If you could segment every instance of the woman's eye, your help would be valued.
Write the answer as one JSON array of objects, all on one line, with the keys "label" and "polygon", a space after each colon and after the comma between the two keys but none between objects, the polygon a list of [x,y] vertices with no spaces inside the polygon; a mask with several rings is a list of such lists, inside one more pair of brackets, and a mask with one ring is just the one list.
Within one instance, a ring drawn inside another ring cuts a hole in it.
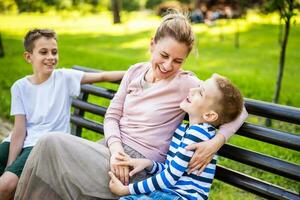
[{"label": "woman's eye", "polygon": [[168,56],[163,54],[160,55],[164,58],[168,58]]},{"label": "woman's eye", "polygon": [[182,64],[182,61],[175,61],[175,63],[180,64]]}]

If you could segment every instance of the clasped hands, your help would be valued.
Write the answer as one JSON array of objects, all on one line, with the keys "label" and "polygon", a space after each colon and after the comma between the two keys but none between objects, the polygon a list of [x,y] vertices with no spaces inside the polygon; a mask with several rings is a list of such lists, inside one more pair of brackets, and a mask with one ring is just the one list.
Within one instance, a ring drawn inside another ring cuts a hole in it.
[{"label": "clasped hands", "polygon": [[[112,192],[120,196],[129,195],[129,190],[128,186],[129,182],[129,177],[131,177],[135,174],[152,165],[152,161],[147,159],[138,159],[132,158],[128,155],[122,152],[118,152],[111,156],[111,171],[108,173],[111,178],[109,185]],[[195,152],[188,166],[188,173],[198,170],[196,175],[200,175],[205,168],[210,162],[217,151],[222,146],[223,142],[213,141],[214,139],[198,143],[192,144],[186,147],[187,150],[191,150]]]},{"label": "clasped hands", "polygon": [[[120,196],[124,196],[130,194],[128,186],[129,182],[129,177],[131,177],[135,174],[152,165],[152,161],[148,159],[138,159],[132,158],[128,155],[122,152],[117,152],[116,155],[112,155],[111,162],[111,170],[113,170],[109,172],[109,175],[111,179],[109,183],[109,187],[112,193],[113,193]],[[129,172],[127,174],[123,173],[125,172]]]}]

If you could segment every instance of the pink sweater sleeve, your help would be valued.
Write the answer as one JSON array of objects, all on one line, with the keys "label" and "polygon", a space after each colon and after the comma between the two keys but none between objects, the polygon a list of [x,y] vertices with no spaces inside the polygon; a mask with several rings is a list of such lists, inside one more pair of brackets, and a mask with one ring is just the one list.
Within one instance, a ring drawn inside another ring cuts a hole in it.
[{"label": "pink sweater sleeve", "polygon": [[122,118],[123,108],[124,103],[127,93],[127,88],[130,81],[129,80],[130,75],[132,72],[132,66],[125,74],[121,82],[118,90],[114,97],[110,102],[110,104],[105,115],[104,124],[104,128],[105,142],[108,147],[111,143],[118,141],[121,142],[120,132],[119,123],[121,116]]},{"label": "pink sweater sleeve", "polygon": [[218,133],[223,134],[226,140],[226,141],[240,128],[248,116],[248,112],[247,112],[245,107],[244,107],[241,114],[233,121],[228,123],[226,123],[220,126]]}]

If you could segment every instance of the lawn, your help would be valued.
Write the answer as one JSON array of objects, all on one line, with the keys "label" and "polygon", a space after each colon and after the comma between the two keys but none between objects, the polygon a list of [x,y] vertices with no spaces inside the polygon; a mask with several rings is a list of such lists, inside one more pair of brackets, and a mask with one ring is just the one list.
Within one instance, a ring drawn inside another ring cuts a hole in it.
[{"label": "lawn", "polygon": [[[60,58],[59,67],[71,68],[74,64],[107,70],[121,69],[125,70],[134,63],[145,61],[149,58],[148,48],[150,43],[150,39],[159,23],[159,18],[148,13],[136,13],[123,15],[124,24],[118,25],[111,25],[111,16],[106,13],[82,16],[75,12],[63,12],[59,13],[8,15],[0,15],[0,28],[5,50],[5,57],[0,59],[0,116],[9,119],[10,88],[14,81],[32,72],[31,67],[25,63],[22,57],[23,52],[22,39],[24,35],[29,29],[37,27],[45,27],[54,29],[58,33]],[[214,26],[209,27],[202,24],[192,25],[197,36],[196,47],[184,65],[184,69],[194,71],[201,79],[206,79],[213,73],[218,73],[228,77],[240,88],[245,97],[267,101],[272,101],[277,73],[279,52],[278,37],[278,18],[275,14],[263,16],[251,12],[245,19],[228,21],[220,21]],[[287,49],[286,62],[281,93],[280,102],[282,104],[300,107],[300,86],[299,82],[300,62],[299,50],[300,42],[300,19],[298,16],[296,22],[292,25]],[[247,139],[235,135],[230,142],[248,148],[300,164],[300,153]],[[229,166],[237,170],[242,170],[252,175],[271,181],[275,184],[288,188],[296,192],[300,193],[300,184],[294,181],[275,176],[253,168],[226,160],[221,158],[219,163]],[[256,196],[217,181],[215,181],[211,195],[211,199],[261,199]],[[285,123],[275,123],[276,128],[288,130],[298,134],[300,130],[299,126],[291,126]],[[240,47],[236,48],[233,44],[237,25],[239,29]],[[84,136],[89,139],[96,140],[100,137],[85,130]],[[249,120],[256,123],[262,123],[263,119],[251,118]],[[98,103],[97,99],[93,100]]]}]

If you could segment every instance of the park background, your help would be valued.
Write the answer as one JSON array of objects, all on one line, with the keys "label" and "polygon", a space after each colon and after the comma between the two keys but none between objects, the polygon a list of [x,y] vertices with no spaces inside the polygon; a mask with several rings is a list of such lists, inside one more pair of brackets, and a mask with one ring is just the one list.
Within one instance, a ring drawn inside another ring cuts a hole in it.
[{"label": "park background", "polygon": [[[10,106],[10,88],[15,81],[32,73],[32,68],[23,60],[23,38],[28,29],[39,28],[50,28],[56,31],[58,35],[59,59],[58,68],[70,68],[75,65],[83,66],[105,70],[125,70],[134,63],[147,61],[150,55],[148,50],[151,38],[160,22],[161,18],[158,14],[167,2],[168,6],[174,6],[182,5],[185,9],[196,1],[165,1],[161,0],[149,1],[124,0],[119,12],[121,23],[114,23],[112,11],[112,1],[90,0],[69,0],[57,1],[53,0],[21,1],[5,0],[0,2],[0,24],[1,44],[3,48],[4,56],[0,58],[0,117],[5,122],[11,123],[14,119],[9,116]],[[273,100],[278,71],[280,48],[279,38],[282,37],[284,21],[276,10],[267,10],[266,1],[247,1],[251,3],[242,8],[238,17],[217,20],[210,23],[193,23],[193,29],[196,35],[195,49],[191,53],[184,65],[183,69],[193,71],[199,78],[204,79],[210,77],[212,73],[218,73],[227,77],[239,87],[245,97],[269,102]],[[279,101],[281,104],[300,108],[300,86],[299,82],[300,68],[300,22],[299,9],[295,9],[292,17],[286,52],[286,56]],[[300,164],[300,156],[299,152],[282,148],[248,139],[246,143],[242,136],[234,136],[229,142],[257,151],[299,164]],[[250,167],[220,158],[219,163],[234,169],[241,170],[249,174],[269,181],[282,187],[286,187],[295,192],[300,193],[300,183]],[[216,180],[209,199],[261,199],[261,198]],[[274,128],[300,134],[300,126],[275,121],[271,124]],[[84,131],[83,137],[95,141],[100,137],[88,131]],[[251,117],[247,120],[259,124],[265,124],[265,119]],[[229,1],[241,6],[241,1]],[[95,97],[94,102],[100,104],[99,100]],[[102,120],[100,117],[93,120]],[[111,86],[116,90],[116,86]]]}]

